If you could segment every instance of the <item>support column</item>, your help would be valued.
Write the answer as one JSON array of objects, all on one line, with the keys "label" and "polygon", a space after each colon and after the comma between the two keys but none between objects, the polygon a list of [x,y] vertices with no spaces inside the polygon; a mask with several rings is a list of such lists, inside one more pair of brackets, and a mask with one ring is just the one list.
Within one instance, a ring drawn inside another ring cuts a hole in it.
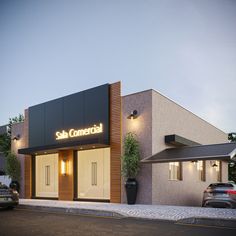
[{"label": "support column", "polygon": [[[73,165],[73,150],[67,150],[63,151],[59,151],[59,163],[58,161],[59,169],[59,190],[58,188],[59,193],[58,194],[59,200],[67,200],[72,201],[74,197],[74,188]],[[67,167],[67,171],[66,175],[62,175],[61,172],[61,164],[64,159],[66,162]]]}]

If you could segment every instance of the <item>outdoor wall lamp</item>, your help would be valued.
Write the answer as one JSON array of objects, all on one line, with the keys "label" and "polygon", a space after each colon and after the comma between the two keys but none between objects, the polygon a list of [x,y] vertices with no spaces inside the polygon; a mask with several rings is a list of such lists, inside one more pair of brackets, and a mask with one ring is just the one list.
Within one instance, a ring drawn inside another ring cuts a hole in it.
[{"label": "outdoor wall lamp", "polygon": [[67,173],[67,163],[66,159],[63,159],[61,162],[61,174],[65,176]]},{"label": "outdoor wall lamp", "polygon": [[210,161],[210,165],[214,168],[218,167],[218,166],[215,161]]},{"label": "outdoor wall lamp", "polygon": [[198,161],[197,160],[193,160],[191,161],[194,166],[196,165]]},{"label": "outdoor wall lamp", "polygon": [[14,136],[12,140],[15,142],[20,139],[20,135],[18,134],[15,136]]},{"label": "outdoor wall lamp", "polygon": [[137,110],[133,110],[127,118],[128,119],[136,119],[138,116],[138,114]]}]

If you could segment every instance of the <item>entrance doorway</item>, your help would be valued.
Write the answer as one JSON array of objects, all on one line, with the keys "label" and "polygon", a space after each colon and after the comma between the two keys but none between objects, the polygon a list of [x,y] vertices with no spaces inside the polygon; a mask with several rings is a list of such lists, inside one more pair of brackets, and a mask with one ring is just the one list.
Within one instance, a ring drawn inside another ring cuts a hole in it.
[{"label": "entrance doorway", "polygon": [[78,199],[93,199],[110,200],[110,148],[102,148],[98,149],[81,151],[78,151]]},{"label": "entrance doorway", "polygon": [[35,173],[36,193],[36,197],[49,197],[53,198],[58,197],[58,154],[50,154],[46,155],[40,155],[35,157]]}]

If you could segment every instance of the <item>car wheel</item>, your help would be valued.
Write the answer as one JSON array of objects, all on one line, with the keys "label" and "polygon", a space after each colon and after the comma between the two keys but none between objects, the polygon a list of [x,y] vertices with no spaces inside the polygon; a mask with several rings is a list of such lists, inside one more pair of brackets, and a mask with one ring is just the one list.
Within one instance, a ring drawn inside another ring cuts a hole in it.
[{"label": "car wheel", "polygon": [[14,208],[14,206],[8,206],[7,209],[9,210],[13,210]]}]

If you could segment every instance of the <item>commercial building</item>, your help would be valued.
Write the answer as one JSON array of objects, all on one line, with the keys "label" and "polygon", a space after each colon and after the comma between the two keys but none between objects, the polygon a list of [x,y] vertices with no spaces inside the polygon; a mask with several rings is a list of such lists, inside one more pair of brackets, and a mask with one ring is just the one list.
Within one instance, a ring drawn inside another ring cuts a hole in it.
[{"label": "commercial building", "polygon": [[14,125],[12,129],[12,136],[16,141],[12,143],[12,149],[21,160],[22,170],[21,197],[29,198],[89,201],[102,201],[116,203],[126,202],[121,171],[122,141],[126,133],[131,132],[135,133],[140,144],[141,158],[141,169],[138,177],[139,187],[137,203],[150,204],[200,205],[203,191],[210,182],[228,181],[227,162],[235,157],[236,145],[228,143],[227,134],[213,126],[154,90],[149,90],[121,97],[120,82],[112,84],[106,84],[67,96],[30,107],[25,110],[25,121]]}]

